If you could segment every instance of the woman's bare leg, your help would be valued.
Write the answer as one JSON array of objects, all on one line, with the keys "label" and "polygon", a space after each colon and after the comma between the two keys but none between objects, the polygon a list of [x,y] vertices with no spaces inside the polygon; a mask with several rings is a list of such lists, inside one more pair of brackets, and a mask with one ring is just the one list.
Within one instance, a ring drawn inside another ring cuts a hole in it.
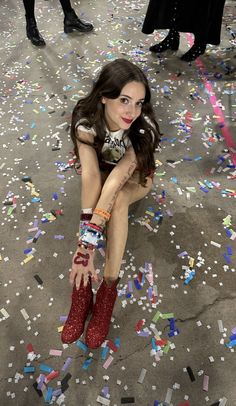
[{"label": "woman's bare leg", "polygon": [[119,273],[128,235],[128,213],[129,205],[145,197],[149,192],[152,186],[152,180],[148,178],[146,188],[137,183],[137,179],[131,178],[120,191],[118,195],[111,214],[111,218],[108,224],[107,231],[107,240],[105,264],[104,277],[106,280],[115,281],[118,277]]}]

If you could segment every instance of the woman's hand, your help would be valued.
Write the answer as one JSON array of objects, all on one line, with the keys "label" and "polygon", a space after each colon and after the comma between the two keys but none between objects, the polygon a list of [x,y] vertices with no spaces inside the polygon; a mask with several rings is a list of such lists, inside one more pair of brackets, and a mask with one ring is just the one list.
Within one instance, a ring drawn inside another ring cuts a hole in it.
[{"label": "woman's hand", "polygon": [[79,289],[82,278],[84,286],[87,286],[88,280],[90,275],[93,279],[93,280],[97,281],[97,275],[94,266],[94,259],[95,251],[89,250],[91,249],[86,249],[82,247],[78,247],[73,257],[72,262],[72,270],[70,274],[69,280],[72,285],[75,283],[77,289]]}]

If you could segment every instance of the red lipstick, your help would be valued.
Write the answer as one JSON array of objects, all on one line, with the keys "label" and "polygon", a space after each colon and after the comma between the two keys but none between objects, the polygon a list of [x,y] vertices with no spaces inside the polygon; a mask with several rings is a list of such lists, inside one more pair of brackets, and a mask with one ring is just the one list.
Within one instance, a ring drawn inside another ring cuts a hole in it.
[{"label": "red lipstick", "polygon": [[122,116],[122,120],[127,124],[131,124],[133,120],[134,119],[130,119],[124,118]]}]

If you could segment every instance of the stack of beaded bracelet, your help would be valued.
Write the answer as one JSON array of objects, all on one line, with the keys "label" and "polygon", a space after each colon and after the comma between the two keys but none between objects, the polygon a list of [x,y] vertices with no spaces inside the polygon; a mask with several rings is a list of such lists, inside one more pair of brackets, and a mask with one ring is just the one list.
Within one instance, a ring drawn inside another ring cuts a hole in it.
[{"label": "stack of beaded bracelet", "polygon": [[80,216],[80,217],[79,234],[82,235],[84,234],[84,230],[85,231],[87,226],[91,220],[93,214],[91,213],[84,213],[82,212]]},{"label": "stack of beaded bracelet", "polygon": [[79,238],[79,244],[84,247],[92,249],[92,246],[94,249],[97,248],[100,240],[103,240],[103,229],[100,227],[92,223],[88,223],[83,233]]},{"label": "stack of beaded bracelet", "polygon": [[94,214],[96,214],[103,218],[107,221],[110,219],[111,214],[107,211],[102,209],[96,208],[95,207]]}]

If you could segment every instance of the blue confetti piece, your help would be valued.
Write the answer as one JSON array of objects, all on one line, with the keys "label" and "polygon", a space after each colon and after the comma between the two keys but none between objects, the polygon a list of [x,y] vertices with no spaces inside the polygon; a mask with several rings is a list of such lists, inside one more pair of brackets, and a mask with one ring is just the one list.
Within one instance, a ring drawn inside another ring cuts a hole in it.
[{"label": "blue confetti piece", "polygon": [[210,190],[206,188],[201,186],[200,189],[201,190],[205,193],[208,193],[209,191]]},{"label": "blue confetti piece", "polygon": [[29,249],[26,249],[23,251],[25,255],[29,254],[32,250],[32,248],[27,248]]},{"label": "blue confetti piece", "polygon": [[49,222],[50,221],[46,218],[42,218],[41,221],[43,223]]},{"label": "blue confetti piece", "polygon": [[58,195],[55,191],[55,193],[53,193],[53,200],[58,200]]},{"label": "blue confetti piece", "polygon": [[107,346],[103,348],[102,351],[102,356],[101,354],[102,360],[105,360],[108,352],[109,352],[109,348]]},{"label": "blue confetti piece", "polygon": [[236,340],[233,340],[231,341],[227,344],[225,345],[229,348],[233,348],[232,347],[236,346]]},{"label": "blue confetti piece", "polygon": [[31,366],[28,366],[24,367],[24,372],[26,373],[30,373],[35,372],[35,367]]},{"label": "blue confetti piece", "polygon": [[192,161],[192,158],[191,158],[187,156],[183,157],[183,160],[186,161]]},{"label": "blue confetti piece", "polygon": [[229,246],[227,246],[227,249],[228,255],[232,255],[233,251],[232,253],[232,248]]},{"label": "blue confetti piece", "polygon": [[184,282],[185,285],[187,285],[191,282],[195,275],[195,271],[192,271],[188,277]]},{"label": "blue confetti piece", "polygon": [[87,358],[83,364],[82,369],[87,370],[91,363],[92,363],[93,359],[91,358]]},{"label": "blue confetti piece", "polygon": [[114,342],[116,347],[119,348],[120,348],[120,338],[118,337],[114,339],[116,340]]},{"label": "blue confetti piece", "polygon": [[232,236],[232,232],[228,229],[225,229],[226,234],[229,238],[230,237]]},{"label": "blue confetti piece", "polygon": [[223,254],[224,258],[229,265],[231,262],[231,260],[229,256],[225,253]]},{"label": "blue confetti piece", "polygon": [[49,372],[54,371],[52,370],[54,369],[49,366],[45,364],[40,364],[40,370],[44,372],[51,373]]},{"label": "blue confetti piece", "polygon": [[134,279],[134,284],[137,290],[141,290],[142,288],[142,287],[139,282],[138,279]]},{"label": "blue confetti piece", "polygon": [[32,204],[33,203],[37,202],[41,202],[41,199],[36,197],[35,197],[31,199]]},{"label": "blue confetti piece", "polygon": [[48,387],[47,394],[46,393],[45,403],[50,403],[52,398],[53,390],[53,388],[52,387]]},{"label": "blue confetti piece", "polygon": [[79,340],[77,340],[76,345],[78,347],[84,351],[85,353],[88,349],[87,345],[82,342]]},{"label": "blue confetti piece", "polygon": [[155,338],[152,338],[151,342],[152,348],[153,350],[157,350],[157,347]]}]

